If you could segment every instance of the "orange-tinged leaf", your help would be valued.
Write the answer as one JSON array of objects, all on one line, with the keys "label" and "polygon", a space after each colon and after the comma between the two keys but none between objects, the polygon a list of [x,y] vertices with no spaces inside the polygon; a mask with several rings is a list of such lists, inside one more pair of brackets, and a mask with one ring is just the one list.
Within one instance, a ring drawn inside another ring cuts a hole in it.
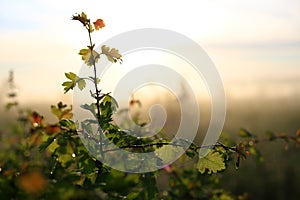
[{"label": "orange-tinged leaf", "polygon": [[296,133],[297,137],[300,137],[300,129],[298,129]]},{"label": "orange-tinged leaf", "polygon": [[94,23],[93,21],[95,29],[98,30],[104,27],[105,27],[105,25],[102,19],[97,19]]},{"label": "orange-tinged leaf", "polygon": [[72,112],[71,113],[72,109],[68,109],[64,111],[63,112],[61,118],[62,119],[71,119],[73,117],[73,113]]},{"label": "orange-tinged leaf", "polygon": [[248,156],[250,155],[250,152],[249,151],[245,151],[245,155]]},{"label": "orange-tinged leaf", "polygon": [[18,181],[19,185],[19,187],[26,191],[28,193],[37,193],[42,191],[46,186],[47,181],[43,175],[38,171],[31,171],[33,172],[29,172],[20,176]]},{"label": "orange-tinged leaf", "polygon": [[36,112],[33,112],[30,117],[31,120],[34,127],[40,126],[42,123],[44,119],[44,117],[40,115]]},{"label": "orange-tinged leaf", "polygon": [[8,176],[14,173],[15,170],[11,169],[6,170],[4,172],[4,176]]},{"label": "orange-tinged leaf", "polygon": [[279,137],[284,139],[287,138],[287,134],[285,133],[279,133],[278,136]]},{"label": "orange-tinged leaf", "polygon": [[45,127],[46,133],[48,135],[52,135],[59,132],[60,130],[59,126],[58,126],[54,124],[55,125],[49,125]]},{"label": "orange-tinged leaf", "polygon": [[23,163],[21,166],[20,170],[21,172],[25,172],[28,168],[29,164],[27,163]]}]

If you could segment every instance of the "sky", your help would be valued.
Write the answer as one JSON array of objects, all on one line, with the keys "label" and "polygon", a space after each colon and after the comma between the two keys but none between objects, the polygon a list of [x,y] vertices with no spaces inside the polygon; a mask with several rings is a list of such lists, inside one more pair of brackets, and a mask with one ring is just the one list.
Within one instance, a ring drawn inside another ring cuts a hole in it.
[{"label": "sky", "polygon": [[198,43],[207,53],[215,64],[223,80],[227,97],[243,98],[254,97],[258,95],[271,97],[299,95],[300,88],[300,0],[253,0],[249,1],[241,0],[216,0],[206,1],[194,0],[184,1],[168,0],[160,1],[156,0],[148,1],[132,0],[128,1],[72,0],[53,0],[49,1],[35,0],[0,0],[0,81],[1,99],[6,92],[8,86],[6,82],[9,70],[14,70],[16,83],[22,101],[39,102],[55,102],[59,100],[70,100],[71,95],[64,95],[61,83],[65,80],[64,73],[69,71],[78,72],[83,63],[77,52],[88,44],[88,39],[86,33],[78,23],[70,20],[72,15],[83,11],[92,19],[103,18],[107,27],[93,35],[94,42],[99,44],[115,35],[138,28],[160,28],[172,30],[187,36]]}]

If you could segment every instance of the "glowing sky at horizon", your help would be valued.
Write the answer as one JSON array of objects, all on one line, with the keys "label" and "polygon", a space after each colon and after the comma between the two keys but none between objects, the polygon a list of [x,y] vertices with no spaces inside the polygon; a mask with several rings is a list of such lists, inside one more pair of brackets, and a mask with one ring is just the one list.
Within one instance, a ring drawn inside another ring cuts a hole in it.
[{"label": "glowing sky at horizon", "polygon": [[150,1],[92,1],[70,0],[60,1],[56,0],[46,1],[31,0],[25,1],[9,0],[0,0],[1,4],[0,13],[0,54],[0,90],[4,91],[7,86],[5,83],[10,69],[14,70],[21,97],[26,101],[56,101],[63,98],[63,90],[60,85],[65,80],[64,73],[71,71],[78,72],[82,64],[78,51],[86,46],[88,42],[86,33],[79,24],[70,20],[72,14],[78,12],[85,11],[91,19],[103,18],[107,26],[102,30],[93,35],[95,43],[99,44],[112,36],[137,28],[160,28],[169,29],[185,35],[196,41],[203,47],[214,62],[224,81],[226,92],[229,96],[278,95],[279,89],[282,95],[300,94],[300,2],[296,0],[281,0],[223,1],[219,0],[205,1],[171,1],[167,0],[161,1],[156,0]]}]

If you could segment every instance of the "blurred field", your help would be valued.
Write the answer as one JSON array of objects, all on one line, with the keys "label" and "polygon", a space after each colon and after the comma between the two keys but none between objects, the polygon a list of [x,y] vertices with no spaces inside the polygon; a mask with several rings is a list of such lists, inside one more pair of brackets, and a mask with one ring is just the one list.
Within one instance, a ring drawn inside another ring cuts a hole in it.
[{"label": "blurred field", "polygon": [[[230,166],[222,176],[221,183],[225,187],[237,193],[241,193],[245,192],[249,193],[249,199],[300,199],[300,192],[298,188],[300,183],[300,148],[296,148],[291,143],[286,151],[282,140],[277,142],[264,142],[258,145],[264,159],[263,163],[259,164],[253,159],[249,159],[242,162],[240,169],[236,170],[234,166]],[[240,101],[235,100],[228,103],[228,111],[224,131],[230,134],[235,133],[242,127],[263,138],[266,131],[272,131],[278,133],[284,132],[293,136],[300,127],[300,98],[298,96],[288,98],[252,99]]]}]

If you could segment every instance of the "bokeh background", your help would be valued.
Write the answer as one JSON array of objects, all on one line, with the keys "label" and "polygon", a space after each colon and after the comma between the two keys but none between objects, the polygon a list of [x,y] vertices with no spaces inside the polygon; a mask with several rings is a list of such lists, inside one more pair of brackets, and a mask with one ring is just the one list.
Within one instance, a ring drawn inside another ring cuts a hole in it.
[{"label": "bokeh background", "polygon": [[[61,83],[65,80],[64,73],[69,71],[78,72],[82,64],[81,59],[77,52],[89,42],[86,34],[78,24],[70,20],[72,15],[85,11],[91,19],[103,18],[106,24],[105,28],[93,36],[96,43],[100,43],[113,36],[129,30],[141,28],[160,28],[169,29],[185,35],[198,43],[204,49],[214,62],[222,78],[227,96],[227,115],[223,133],[234,135],[240,128],[244,128],[262,137],[266,131],[283,132],[294,135],[300,125],[300,2],[296,0],[281,0],[223,1],[219,0],[205,1],[155,1],[102,1],[58,0],[46,1],[30,0],[26,1],[10,0],[0,0],[0,92],[0,104],[4,105],[7,100],[9,71],[13,69],[18,98],[24,107],[31,107],[41,112],[51,121],[50,105],[62,101],[72,104],[72,94],[64,95]],[[265,160],[263,164],[258,164],[250,159],[243,163],[239,170],[235,170],[231,165],[221,180],[221,184],[232,191],[239,193],[247,192],[254,194],[253,199],[295,199],[300,198],[300,193],[298,189],[300,182],[300,161],[299,150],[291,147],[287,150],[283,149],[284,144],[280,142],[259,145]],[[145,98],[140,94],[141,101],[146,105],[152,101],[169,102],[168,96],[162,92]],[[2,130],[11,118],[1,105],[0,112],[0,124]],[[204,121],[209,119],[209,103],[204,101],[202,105],[204,113]],[[168,110],[172,114],[172,105]],[[174,120],[177,114],[173,112]]]}]

